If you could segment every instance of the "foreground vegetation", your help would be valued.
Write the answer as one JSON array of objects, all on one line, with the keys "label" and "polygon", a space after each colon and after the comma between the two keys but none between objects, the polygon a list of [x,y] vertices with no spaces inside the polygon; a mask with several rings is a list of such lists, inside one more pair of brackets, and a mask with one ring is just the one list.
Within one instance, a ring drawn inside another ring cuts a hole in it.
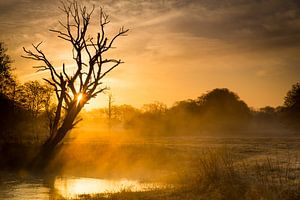
[{"label": "foreground vegetation", "polygon": [[234,159],[232,154],[226,150],[225,152],[215,151],[211,151],[205,152],[204,157],[200,157],[195,163],[193,171],[184,172],[181,176],[180,183],[175,189],[167,189],[155,190],[148,192],[131,192],[125,190],[119,193],[88,195],[82,195],[74,199],[116,199],[120,200],[127,199],[166,199],[170,200],[181,199],[188,199],[192,200],[209,199],[219,200],[223,199],[230,200],[246,199],[251,200],[261,199],[276,200],[292,200],[300,198],[300,178],[298,169],[299,165],[296,160],[286,160],[283,164],[280,160],[266,159],[262,162],[253,164],[244,162],[240,163]]},{"label": "foreground vegetation", "polygon": [[[88,177],[96,179],[117,180],[124,178],[131,180],[137,180],[142,182],[159,183],[163,185],[148,191],[137,192],[126,187],[120,193],[100,194],[83,194],[74,199],[192,199],[275,199],[300,199],[300,164],[299,160],[300,144],[299,138],[216,138],[182,137],[134,138],[118,138],[104,138],[91,141],[76,140],[71,142],[65,143],[47,169],[47,176],[82,177]],[[50,188],[50,198],[55,199],[71,199],[65,196],[58,191],[53,193],[57,188],[52,180],[42,187]],[[18,174],[26,180],[32,178],[23,170],[15,169]],[[10,158],[18,164],[18,158]],[[25,156],[31,156],[28,152]]]},{"label": "foreground vegetation", "polygon": [[247,199],[251,200],[262,199],[275,200],[279,199],[284,200],[292,200],[300,198],[300,177],[295,168],[299,163],[292,161],[283,162],[278,160],[267,159],[263,162],[253,164],[244,162],[237,164],[232,157],[232,154],[228,152],[219,152],[211,151],[205,153],[205,156],[199,159],[195,164],[193,171],[184,172],[184,174],[180,174],[181,178],[181,182],[175,189],[163,189],[144,192],[131,192],[125,190],[119,193],[87,195],[82,195],[74,199],[116,199],[120,200],[127,199],[167,199],[171,200],[180,199],[188,199],[192,200],[207,199],[224,199],[228,200],[241,199]]},{"label": "foreground vegetation", "polygon": [[[63,174],[92,177],[115,178],[125,177],[147,181],[161,182],[174,186],[143,192],[134,192],[124,188],[123,192],[107,194],[97,194],[81,195],[76,199],[192,199],[280,199],[300,199],[300,163],[298,159],[300,147],[298,138],[285,139],[281,138],[250,138],[246,139],[232,138],[223,139],[217,138],[204,139],[194,137],[177,139],[171,138],[150,139],[143,142],[123,143],[119,145],[97,144],[88,147],[83,144],[74,145],[69,144],[67,148],[61,151],[55,163],[64,163],[61,169]],[[75,153],[74,150],[79,148],[84,150]],[[68,156],[73,159],[67,161],[63,159]],[[84,156],[84,160],[78,161]],[[97,156],[97,160],[92,159]]]}]

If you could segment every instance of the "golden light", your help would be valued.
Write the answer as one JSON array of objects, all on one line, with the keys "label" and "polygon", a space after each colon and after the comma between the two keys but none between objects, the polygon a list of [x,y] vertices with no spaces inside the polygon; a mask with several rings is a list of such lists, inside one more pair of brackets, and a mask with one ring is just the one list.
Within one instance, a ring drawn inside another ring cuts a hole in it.
[{"label": "golden light", "polygon": [[112,193],[119,192],[123,190],[138,191],[145,191],[150,190],[154,188],[154,184],[140,183],[138,181],[125,179],[117,180],[111,180],[101,179],[73,177],[61,177],[55,179],[54,187],[63,197],[68,198],[75,198],[79,196],[77,195],[88,194],[93,195],[91,194],[108,193],[106,192]]},{"label": "golden light", "polygon": [[77,97],[77,106],[79,104],[83,97],[83,94],[81,93],[79,93]]}]

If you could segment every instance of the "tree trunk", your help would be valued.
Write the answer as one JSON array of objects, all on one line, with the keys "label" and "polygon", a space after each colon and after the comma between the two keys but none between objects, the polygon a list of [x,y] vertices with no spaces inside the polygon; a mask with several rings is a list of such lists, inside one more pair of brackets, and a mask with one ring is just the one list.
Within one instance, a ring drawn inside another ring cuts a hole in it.
[{"label": "tree trunk", "polygon": [[[46,172],[47,168],[48,167],[50,163],[57,154],[58,153],[61,146],[61,143],[64,138],[67,134],[73,127],[73,123],[76,117],[78,112],[73,112],[75,113],[68,113],[61,126],[54,135],[54,137],[51,137],[47,139],[43,145],[42,145],[40,150],[31,163],[30,163],[28,168],[35,173],[42,173]],[[52,170],[54,169],[49,169]]]},{"label": "tree trunk", "polygon": [[[44,171],[57,152],[58,147],[66,135],[78,122],[74,122],[76,117],[87,101],[108,89],[102,85],[102,79],[114,69],[123,62],[119,59],[107,58],[103,55],[112,48],[117,38],[125,36],[129,29],[120,28],[117,34],[110,38],[106,36],[105,26],[110,22],[106,14],[100,10],[100,23],[99,30],[94,40],[89,35],[88,28],[90,24],[90,19],[94,9],[88,12],[85,6],[82,7],[75,1],[66,1],[67,3],[62,2],[62,10],[66,15],[67,19],[65,23],[60,23],[64,30],[55,30],[51,29],[50,31],[58,34],[58,37],[71,43],[73,48],[72,52],[76,67],[74,74],[68,74],[65,65],[62,66],[62,72],[58,72],[39,47],[41,43],[33,46],[35,52],[22,48],[26,54],[22,57],[37,61],[41,61],[46,65],[40,65],[36,67],[39,71],[47,71],[51,74],[49,79],[43,79],[52,86],[56,96],[57,104],[57,108],[55,114],[54,119],[50,118],[50,137],[42,146],[40,151],[31,163],[29,167],[35,170]],[[84,55],[88,55],[89,59],[84,59]],[[72,31],[75,29],[79,31]]]}]

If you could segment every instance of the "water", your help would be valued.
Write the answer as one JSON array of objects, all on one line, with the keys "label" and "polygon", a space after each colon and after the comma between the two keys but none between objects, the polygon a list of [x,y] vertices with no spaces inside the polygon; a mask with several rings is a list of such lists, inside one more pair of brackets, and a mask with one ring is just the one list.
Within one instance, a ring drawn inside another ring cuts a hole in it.
[{"label": "water", "polygon": [[5,178],[1,178],[0,189],[0,199],[21,200],[19,199],[30,200],[50,199],[52,191],[54,191],[49,187],[45,186],[42,179],[35,178],[27,179],[18,179],[10,176],[10,177]]},{"label": "water", "polygon": [[75,197],[82,194],[113,193],[124,191],[130,191],[134,192],[139,191],[145,191],[161,187],[161,184],[155,183],[142,183],[136,180],[121,179],[117,180],[99,179],[92,178],[74,177],[60,177],[56,179],[54,185],[55,189],[64,197],[70,198]]},{"label": "water", "polygon": [[83,194],[88,195],[120,192],[124,190],[131,191],[145,191],[158,188],[163,186],[161,184],[151,183],[143,183],[139,181],[135,180],[122,179],[116,180],[102,179],[79,177],[57,177],[51,180],[47,180],[39,178],[33,177],[20,178],[15,176],[8,176],[0,179],[0,199],[23,200],[43,200],[56,199],[60,197],[69,198],[74,198],[78,196]]}]

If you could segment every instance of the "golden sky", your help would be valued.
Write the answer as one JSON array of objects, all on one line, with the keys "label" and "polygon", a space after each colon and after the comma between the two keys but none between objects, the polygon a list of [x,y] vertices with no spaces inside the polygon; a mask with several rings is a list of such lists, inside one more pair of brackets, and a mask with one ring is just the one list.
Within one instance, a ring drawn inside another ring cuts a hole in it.
[{"label": "golden sky", "polygon": [[[218,87],[226,87],[235,92],[250,106],[256,108],[268,105],[275,106],[281,105],[286,92],[290,89],[292,84],[300,81],[300,3],[296,0],[273,0],[263,1],[229,0],[223,1],[207,0],[102,0],[102,1],[82,0],[85,5],[97,5],[91,28],[93,32],[97,31],[98,8],[100,4],[110,16],[111,23],[108,29],[108,33],[114,33],[118,31],[118,27],[123,25],[130,29],[129,36],[120,38],[117,42],[117,49],[113,50],[112,54],[126,62],[117,68],[104,80],[105,84],[110,87],[116,104],[130,104],[137,106],[155,101],[161,101],[171,106],[175,101],[198,97],[203,93]],[[61,67],[63,62],[68,66],[72,67],[70,45],[56,37],[56,35],[48,31],[51,28],[58,28],[58,20],[64,20],[64,15],[56,8],[60,5],[59,1],[47,0],[0,0],[0,40],[6,43],[14,63],[19,80],[23,82],[29,80],[40,79],[46,74],[37,74],[32,67],[38,63],[19,57],[23,54],[22,47],[30,48],[31,43],[45,42],[41,47],[55,65]],[[107,99],[103,94],[90,103],[90,107],[106,104]]]}]

